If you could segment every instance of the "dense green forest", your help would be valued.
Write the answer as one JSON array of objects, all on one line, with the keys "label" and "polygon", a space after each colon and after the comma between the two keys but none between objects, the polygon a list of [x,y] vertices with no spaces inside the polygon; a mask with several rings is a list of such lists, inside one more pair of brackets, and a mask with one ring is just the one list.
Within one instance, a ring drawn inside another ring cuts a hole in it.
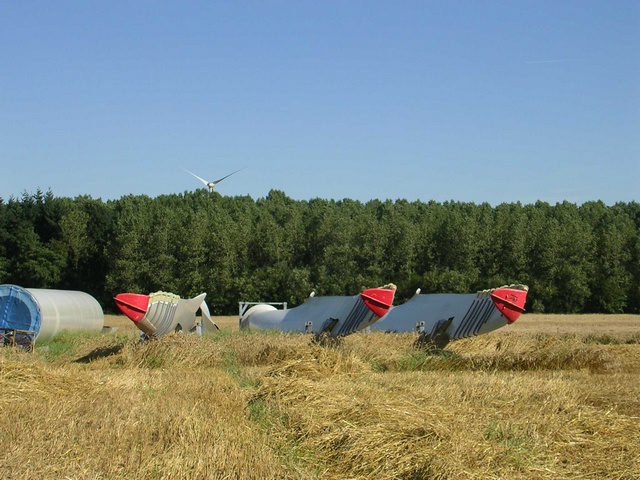
[{"label": "dense green forest", "polygon": [[26,287],[72,289],[88,292],[99,300],[106,312],[116,310],[112,297],[124,291],[147,293],[159,290],[171,291],[185,297],[205,292],[215,315],[237,313],[238,301],[285,301],[297,306],[314,290],[320,295],[354,295],[364,288],[394,282],[398,287],[396,304],[406,301],[419,287],[424,292],[468,292],[519,282],[530,286],[527,308],[530,312],[563,313],[640,313],[640,203],[632,202],[608,206],[598,200],[582,204],[537,202],[533,204],[508,203],[497,205],[451,202],[368,201],[312,199],[307,201],[293,200],[277,189],[256,200],[248,196],[229,197],[203,190],[155,197],[130,195],[106,202],[86,196],[67,198],[40,191],[0,201],[0,283],[12,283]]}]

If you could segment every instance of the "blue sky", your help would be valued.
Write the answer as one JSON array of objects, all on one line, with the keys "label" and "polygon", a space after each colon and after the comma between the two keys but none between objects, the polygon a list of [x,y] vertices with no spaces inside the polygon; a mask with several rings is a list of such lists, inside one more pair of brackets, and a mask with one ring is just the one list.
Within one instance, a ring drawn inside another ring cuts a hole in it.
[{"label": "blue sky", "polygon": [[491,204],[603,200],[606,204],[640,200],[640,1],[408,1],[402,0],[250,1],[0,1],[0,198],[49,189],[57,196],[89,195],[106,200],[129,194],[155,196],[192,190],[203,186],[180,167],[212,180],[245,167],[215,187],[222,195],[262,197],[275,188],[295,199],[328,198],[459,201]]}]

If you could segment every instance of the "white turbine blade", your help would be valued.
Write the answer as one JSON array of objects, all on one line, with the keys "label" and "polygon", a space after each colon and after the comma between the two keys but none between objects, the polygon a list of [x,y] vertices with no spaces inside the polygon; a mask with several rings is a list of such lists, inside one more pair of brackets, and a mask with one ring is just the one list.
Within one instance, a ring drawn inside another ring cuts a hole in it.
[{"label": "white turbine blade", "polygon": [[[209,331],[211,328],[211,326],[217,330],[220,328],[216,324],[211,317],[210,312],[207,305],[205,301],[203,300],[200,306],[202,314],[202,321],[203,331]],[[206,320],[209,323],[205,323],[205,318]]]},{"label": "white turbine blade", "polygon": [[204,185],[208,187],[209,186],[209,182],[200,177],[195,174],[191,172],[186,169],[183,168],[186,172],[191,174],[193,176],[201,181]]},{"label": "white turbine blade", "polygon": [[213,182],[211,182],[215,185],[228,177],[240,171],[243,168],[241,168]]}]

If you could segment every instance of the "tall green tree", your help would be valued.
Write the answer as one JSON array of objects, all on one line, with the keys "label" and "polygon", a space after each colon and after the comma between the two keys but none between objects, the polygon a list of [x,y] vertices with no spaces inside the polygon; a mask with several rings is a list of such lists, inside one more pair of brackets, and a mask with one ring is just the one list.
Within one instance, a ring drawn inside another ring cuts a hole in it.
[{"label": "tall green tree", "polygon": [[512,283],[527,283],[530,287],[528,310],[543,312],[640,312],[640,206],[636,201],[609,206],[597,201],[578,206],[569,202],[491,205],[456,202],[359,201],[315,199],[299,202],[274,189],[265,198],[227,197],[203,189],[178,195],[162,195],[156,198],[130,195],[106,203],[87,196],[60,199],[41,191],[0,202],[0,281],[34,287],[81,289],[97,297],[107,309],[113,307],[112,296],[122,291],[143,292],[168,289],[186,298],[204,292],[217,313],[232,313],[240,300],[272,300],[300,304],[313,289],[320,295],[352,295],[362,289],[391,282],[398,284],[397,301],[407,300],[418,287],[427,292],[466,292]]}]

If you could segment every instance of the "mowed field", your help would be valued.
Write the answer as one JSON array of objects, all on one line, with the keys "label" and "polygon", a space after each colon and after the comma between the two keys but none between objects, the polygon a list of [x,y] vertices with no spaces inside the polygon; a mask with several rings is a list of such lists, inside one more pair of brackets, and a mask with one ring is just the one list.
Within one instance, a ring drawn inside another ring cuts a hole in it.
[{"label": "mowed field", "polygon": [[[500,335],[510,332],[519,333],[550,334],[554,333],[569,334],[591,334],[595,335],[610,334],[640,334],[640,315],[605,315],[595,314],[573,315],[531,314],[523,314],[515,323],[500,330],[495,333]],[[105,325],[112,326],[123,330],[138,331],[132,322],[126,317],[122,315],[105,315]],[[238,330],[239,317],[235,316],[215,316],[214,320],[221,330]]]},{"label": "mowed field", "polygon": [[314,344],[309,336],[262,332],[239,332],[237,316],[214,318],[222,330],[204,336],[174,335],[140,345],[134,325],[123,316],[106,316],[105,323],[113,328],[111,334],[65,334],[30,353],[0,348],[0,449],[0,478],[15,479],[281,479],[640,479],[640,315],[543,315],[525,314],[514,324],[488,335],[455,342],[439,353],[417,348],[414,334],[355,334],[328,345]]}]

